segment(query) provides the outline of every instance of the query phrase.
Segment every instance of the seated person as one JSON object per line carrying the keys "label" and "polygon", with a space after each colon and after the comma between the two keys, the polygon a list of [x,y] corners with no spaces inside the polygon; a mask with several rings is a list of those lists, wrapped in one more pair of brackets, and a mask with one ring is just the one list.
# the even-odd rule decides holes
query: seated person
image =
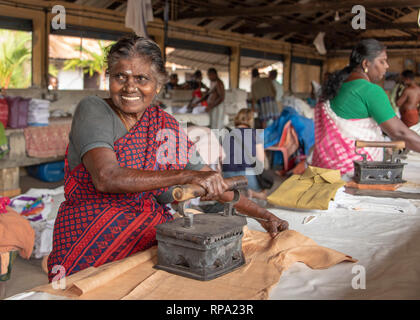
{"label": "seated person", "polygon": [[[386,50],[382,44],[374,39],[364,39],[353,48],[348,66],[343,69],[332,74],[323,86],[323,91],[320,102],[315,109],[315,144],[312,161],[313,166],[340,170],[342,174],[354,172],[353,160],[362,160],[361,156],[355,153],[355,140],[384,141],[383,131],[393,140],[404,140],[407,148],[415,151],[420,152],[420,136],[408,128],[396,115],[384,90],[375,83],[382,79],[388,67]],[[367,161],[383,161],[383,148],[366,148],[358,151],[367,154]]]}
{"label": "seated person", "polygon": [[[201,185],[206,191],[205,200],[215,199],[224,202],[233,200],[233,192],[226,191],[227,187],[221,175],[204,165],[200,167],[189,165],[190,155],[194,153],[193,145],[174,118],[152,103],[166,79],[166,72],[160,49],[153,41],[133,35],[121,39],[112,46],[108,54],[109,92],[111,97],[104,99],[94,96],[85,97],[77,106],[70,133],[68,151],[65,158],[65,200],[59,208],[53,231],[53,247],[48,259],[48,281],[56,280],[92,266],[97,267],[103,264],[125,258],[139,251],[145,250],[156,244],[156,233],[155,226],[173,219],[166,204],[168,188],[175,185],[190,184]],[[262,225],[272,236],[288,227],[287,223],[242,196],[235,206],[243,214],[268,219]],[[57,273],[57,266],[64,272]]]}
{"label": "seated person", "polygon": [[229,134],[224,137],[223,146],[225,153],[225,157],[222,164],[223,176],[226,178],[236,176],[246,176],[248,180],[248,193],[249,197],[266,200],[266,190],[262,190],[258,182],[256,175],[262,173],[264,166],[264,151],[263,142],[254,128],[254,115],[252,110],[244,108],[239,111],[234,120],[235,128]]}
{"label": "seated person", "polygon": [[397,99],[396,104],[400,111],[401,117],[401,121],[408,127],[416,125],[419,121],[419,113],[418,109],[420,101],[420,88],[415,82],[415,76],[413,72],[409,70],[402,71],[402,81],[405,87],[400,97]]}
{"label": "seated person", "polygon": [[178,89],[182,87],[178,84],[178,75],[175,73],[170,75],[170,80],[169,82],[165,84],[165,87],[166,91],[171,90]]}

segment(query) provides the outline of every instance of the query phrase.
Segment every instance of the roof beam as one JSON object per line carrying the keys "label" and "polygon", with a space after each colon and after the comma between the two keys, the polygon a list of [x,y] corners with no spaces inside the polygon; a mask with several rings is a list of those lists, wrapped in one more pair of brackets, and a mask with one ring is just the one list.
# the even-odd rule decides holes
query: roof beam
{"label": "roof beam", "polygon": [[[283,23],[281,24],[273,25],[269,27],[240,27],[233,30],[233,32],[248,33],[260,34],[273,33],[277,33],[281,32],[285,33],[292,32],[299,32],[315,33],[323,31],[327,33],[334,32],[353,32],[358,31],[362,32],[367,30],[353,30],[350,23],[346,24],[348,25],[339,24],[332,27],[331,24],[322,25],[318,25],[298,23]],[[369,31],[374,30],[389,30],[396,29],[400,30],[407,29],[417,29],[420,27],[415,23],[377,23],[375,24],[367,22],[367,28]]]}
{"label": "roof beam", "polygon": [[[356,4],[352,1],[338,1],[340,2],[322,1],[318,1],[316,2],[276,5],[241,8],[228,8],[211,10],[211,9],[189,12],[178,16],[178,20],[194,18],[222,17],[241,16],[275,16],[298,13],[309,13],[324,12],[328,10],[343,10],[350,9]],[[414,7],[420,7],[420,0],[365,0],[358,3],[366,8],[400,8],[409,6]]]}

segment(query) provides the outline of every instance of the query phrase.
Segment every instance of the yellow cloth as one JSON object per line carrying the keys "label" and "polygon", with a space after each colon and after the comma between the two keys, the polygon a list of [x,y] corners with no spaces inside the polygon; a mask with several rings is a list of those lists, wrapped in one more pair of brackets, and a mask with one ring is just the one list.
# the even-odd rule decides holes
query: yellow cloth
{"label": "yellow cloth", "polygon": [[279,188],[275,191],[267,198],[269,203],[280,206],[292,208],[309,209],[314,209],[327,210],[329,205],[329,201],[334,199],[337,190],[345,184],[340,175],[340,171],[309,166],[302,175],[294,175],[282,183]]}
{"label": "yellow cloth", "polygon": [[267,232],[253,231],[244,226],[244,235],[242,245],[246,261],[245,265],[230,273],[209,281],[200,281],[186,278],[153,268],[157,261],[157,248],[154,247],[121,260],[105,264],[97,268],[91,267],[78,272],[66,278],[66,286],[64,290],[56,289],[50,284],[44,285],[31,290],[66,296],[75,299],[126,300],[137,299],[158,300],[177,299],[193,300],[268,299],[270,290],[279,282],[282,273],[296,262],[302,262],[314,269],[325,269],[344,261],[353,262],[358,261],[347,255],[319,245],[311,239],[293,230],[289,230],[279,233],[273,240]]}

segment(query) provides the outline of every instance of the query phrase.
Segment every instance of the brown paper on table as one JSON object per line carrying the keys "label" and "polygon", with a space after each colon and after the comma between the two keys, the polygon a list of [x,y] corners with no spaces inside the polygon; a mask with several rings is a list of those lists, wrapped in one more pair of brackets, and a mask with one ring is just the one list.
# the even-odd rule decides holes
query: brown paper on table
{"label": "brown paper on table", "polygon": [[91,267],[76,273],[66,278],[67,290],[56,290],[49,284],[37,287],[29,291],[41,291],[76,299],[108,299],[115,300],[122,299],[126,300],[135,299],[161,300],[170,299],[204,300],[257,299],[268,299],[270,290],[277,284],[283,272],[296,262],[302,262],[312,269],[324,269],[344,261],[358,262],[351,257],[337,251],[317,245],[313,240],[293,230],[289,230],[282,232],[272,239],[268,233],[250,230],[245,226],[244,231],[243,246],[246,262],[244,266],[230,273],[210,281],[200,281],[182,277],[153,268],[157,261],[157,246],[124,259],[103,265],[97,268]]}

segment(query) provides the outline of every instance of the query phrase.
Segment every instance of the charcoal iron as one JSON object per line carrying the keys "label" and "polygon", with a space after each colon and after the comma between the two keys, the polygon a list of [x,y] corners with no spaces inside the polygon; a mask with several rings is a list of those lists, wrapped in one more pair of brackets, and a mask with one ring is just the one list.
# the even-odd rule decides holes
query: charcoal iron
{"label": "charcoal iron", "polygon": [[[364,159],[361,161],[353,161],[354,165],[354,182],[361,184],[392,184],[403,183],[406,182],[402,179],[403,169],[406,164],[401,162],[399,151],[405,148],[405,142],[403,141],[382,142],[370,141],[356,141],[355,144],[356,150],[356,154],[361,155]],[[357,153],[357,148],[364,148],[367,147],[384,147],[384,153],[383,161],[367,161],[366,154]],[[385,151],[385,148],[392,148],[392,155],[387,160],[387,155]]]}
{"label": "charcoal iron", "polygon": [[247,178],[242,176],[225,179],[230,189],[234,191],[233,201],[225,203],[224,211],[219,213],[213,213],[193,214],[185,212],[185,200],[204,195],[205,191],[201,187],[189,185],[177,186],[173,192],[174,199],[179,201],[178,210],[182,217],[157,226],[156,238],[158,242],[158,262],[154,267],[174,274],[198,280],[206,281],[219,277],[240,267],[245,263],[242,247],[243,228],[247,223],[246,218],[236,214],[234,204],[239,201],[240,194],[238,189],[247,186]]}

